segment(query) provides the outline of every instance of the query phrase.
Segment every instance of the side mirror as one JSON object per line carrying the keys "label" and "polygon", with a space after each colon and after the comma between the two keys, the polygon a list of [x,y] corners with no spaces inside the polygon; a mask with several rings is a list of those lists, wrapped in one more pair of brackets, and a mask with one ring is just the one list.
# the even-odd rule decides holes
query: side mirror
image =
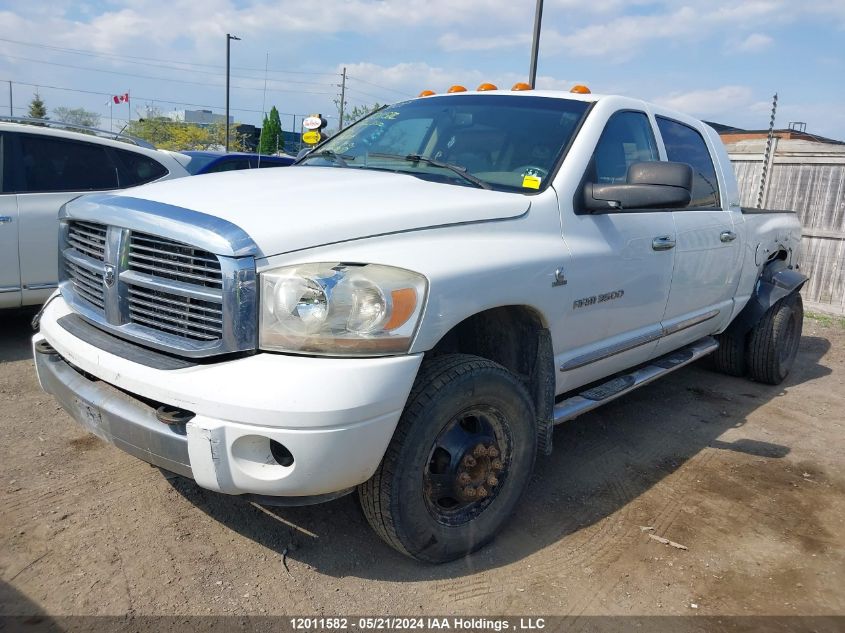
{"label": "side mirror", "polygon": [[629,167],[625,184],[608,184],[586,183],[584,187],[583,203],[586,209],[595,212],[620,212],[637,209],[656,209],[686,207],[690,203],[693,175],[690,165],[683,163],[660,161],[634,163]]}

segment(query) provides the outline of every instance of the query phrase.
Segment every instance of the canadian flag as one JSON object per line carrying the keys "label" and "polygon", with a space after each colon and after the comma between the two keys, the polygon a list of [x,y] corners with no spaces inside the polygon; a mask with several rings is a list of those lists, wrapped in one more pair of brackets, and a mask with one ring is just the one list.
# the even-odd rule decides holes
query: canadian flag
{"label": "canadian flag", "polygon": [[128,103],[129,101],[129,94],[128,92],[121,95],[116,95],[112,97],[114,103],[117,104],[124,103]]}

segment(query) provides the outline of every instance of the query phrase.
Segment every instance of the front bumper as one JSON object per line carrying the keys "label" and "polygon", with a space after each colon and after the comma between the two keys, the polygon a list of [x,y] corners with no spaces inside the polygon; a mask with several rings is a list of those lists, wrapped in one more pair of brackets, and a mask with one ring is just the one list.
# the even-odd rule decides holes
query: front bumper
{"label": "front bumper", "polygon": [[[360,359],[315,358],[269,354],[169,370],[155,369],[108,353],[70,334],[57,321],[71,311],[59,296],[46,307],[33,343],[36,367],[42,388],[53,395],[70,415],[92,433],[145,461],[194,479],[200,486],[223,493],[291,497],[329,495],[364,482],[374,473],[393,434],[423,356]],[[195,417],[181,427],[160,423],[154,413],[158,403],[194,412]],[[283,466],[272,457],[270,441],[281,443],[294,457],[293,465]],[[45,339],[55,352],[44,350]]]}

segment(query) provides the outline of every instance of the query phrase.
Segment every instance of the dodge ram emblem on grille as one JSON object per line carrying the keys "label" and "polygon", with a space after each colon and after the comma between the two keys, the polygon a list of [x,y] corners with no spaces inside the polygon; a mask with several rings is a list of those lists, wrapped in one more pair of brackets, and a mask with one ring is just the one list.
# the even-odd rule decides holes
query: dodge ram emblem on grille
{"label": "dodge ram emblem on grille", "polygon": [[115,274],[115,267],[109,263],[104,266],[103,281],[106,286],[110,288],[114,285],[116,275]]}

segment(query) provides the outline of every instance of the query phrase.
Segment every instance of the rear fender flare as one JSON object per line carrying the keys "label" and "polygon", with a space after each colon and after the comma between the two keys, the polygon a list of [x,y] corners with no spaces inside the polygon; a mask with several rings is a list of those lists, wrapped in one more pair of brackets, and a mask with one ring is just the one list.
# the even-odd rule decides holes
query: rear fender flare
{"label": "rear fender flare", "polygon": [[754,293],[744,308],[729,326],[728,331],[733,334],[744,335],[756,325],[773,305],[785,297],[800,290],[809,278],[795,269],[785,267],[785,262],[773,262],[765,267],[756,284]]}

